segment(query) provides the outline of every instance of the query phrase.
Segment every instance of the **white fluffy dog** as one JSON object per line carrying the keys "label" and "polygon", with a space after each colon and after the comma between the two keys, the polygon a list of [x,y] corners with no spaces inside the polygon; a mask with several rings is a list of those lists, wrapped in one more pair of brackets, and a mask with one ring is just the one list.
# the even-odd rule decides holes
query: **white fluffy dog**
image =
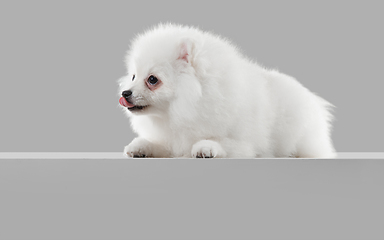
{"label": "white fluffy dog", "polygon": [[130,118],[133,129],[138,135],[123,151],[130,157],[203,157],[234,158],[279,157],[327,158],[335,157],[335,151],[330,137],[332,116],[330,112],[331,104],[311,92],[293,78],[273,70],[268,70],[251,61],[244,56],[226,39],[195,28],[169,24],[162,24],[139,36],[133,41],[126,57],[128,75],[119,80],[121,97],[119,102]]}

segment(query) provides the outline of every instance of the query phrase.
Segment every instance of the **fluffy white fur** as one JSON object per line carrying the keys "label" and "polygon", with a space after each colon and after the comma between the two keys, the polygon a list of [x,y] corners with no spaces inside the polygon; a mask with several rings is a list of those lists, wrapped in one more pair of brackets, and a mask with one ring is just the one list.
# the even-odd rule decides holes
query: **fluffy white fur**
{"label": "fluffy white fur", "polygon": [[[139,136],[123,149],[128,156],[165,157],[210,157],[233,158],[278,157],[331,158],[335,156],[335,151],[330,137],[332,116],[330,112],[331,104],[311,92],[292,77],[273,70],[268,70],[251,61],[244,56],[226,39],[195,28],[169,24],[162,24],[138,36],[132,43],[126,59],[128,75],[120,79],[120,93],[125,90],[131,90],[133,103],[140,106],[150,105],[141,111],[130,112],[127,108],[123,108],[130,118],[133,129]],[[156,76],[163,83],[158,89],[151,91],[145,83],[150,75]],[[133,74],[136,78],[132,82]]]}

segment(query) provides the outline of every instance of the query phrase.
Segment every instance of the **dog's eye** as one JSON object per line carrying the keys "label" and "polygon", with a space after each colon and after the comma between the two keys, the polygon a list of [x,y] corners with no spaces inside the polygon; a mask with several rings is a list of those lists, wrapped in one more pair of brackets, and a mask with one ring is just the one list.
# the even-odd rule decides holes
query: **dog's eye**
{"label": "dog's eye", "polygon": [[152,75],[150,75],[145,82],[145,83],[150,90],[153,91],[157,89],[162,86],[162,81],[156,77]]}
{"label": "dog's eye", "polygon": [[133,82],[135,78],[135,75],[133,75],[132,80]]}
{"label": "dog's eye", "polygon": [[148,79],[147,82],[152,85],[153,85],[157,84],[158,80],[155,76],[151,75]]}

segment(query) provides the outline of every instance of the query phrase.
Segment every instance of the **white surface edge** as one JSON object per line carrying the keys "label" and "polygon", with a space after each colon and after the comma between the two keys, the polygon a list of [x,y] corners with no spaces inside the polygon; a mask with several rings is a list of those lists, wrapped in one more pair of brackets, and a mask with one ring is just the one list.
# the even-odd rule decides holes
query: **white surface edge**
{"label": "white surface edge", "polygon": [[[122,152],[0,152],[0,159],[107,159],[129,159],[124,156]],[[384,152],[339,152],[337,157],[334,159],[384,159]],[[294,158],[278,158],[281,159],[289,159],[293,160]],[[257,159],[262,159],[260,158],[254,158]]]}

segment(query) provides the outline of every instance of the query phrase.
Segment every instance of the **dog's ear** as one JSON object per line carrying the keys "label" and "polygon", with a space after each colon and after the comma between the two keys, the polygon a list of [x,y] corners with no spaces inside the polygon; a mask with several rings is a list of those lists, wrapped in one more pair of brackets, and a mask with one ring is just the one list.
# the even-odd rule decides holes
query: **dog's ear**
{"label": "dog's ear", "polygon": [[192,39],[182,39],[180,44],[179,47],[179,55],[178,59],[190,64],[191,64],[193,57],[194,43]]}

